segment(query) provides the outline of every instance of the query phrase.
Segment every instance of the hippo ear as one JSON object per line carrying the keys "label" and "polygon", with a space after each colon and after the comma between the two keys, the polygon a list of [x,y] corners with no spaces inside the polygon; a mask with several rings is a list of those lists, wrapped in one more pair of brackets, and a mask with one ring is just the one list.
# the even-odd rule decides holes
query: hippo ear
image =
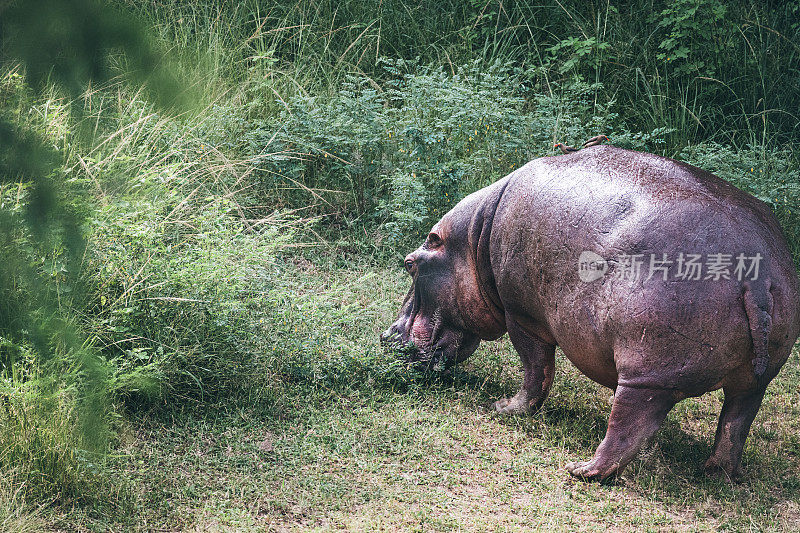
{"label": "hippo ear", "polygon": [[443,242],[440,236],[435,232],[430,232],[427,237],[425,243],[425,247],[429,249],[433,249],[441,246]]}

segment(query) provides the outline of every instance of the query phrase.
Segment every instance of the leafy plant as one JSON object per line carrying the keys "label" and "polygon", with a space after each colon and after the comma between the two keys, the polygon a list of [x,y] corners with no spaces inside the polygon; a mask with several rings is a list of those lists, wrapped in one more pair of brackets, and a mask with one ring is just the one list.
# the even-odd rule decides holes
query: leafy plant
{"label": "leafy plant", "polygon": [[717,69],[716,59],[726,52],[724,36],[726,37],[728,21],[726,17],[728,6],[719,0],[676,0],[662,10],[657,16],[653,15],[652,22],[665,33],[658,46],[659,52],[655,55],[659,60],[669,62],[678,74],[699,74],[707,76],[714,76]]}
{"label": "leafy plant", "polygon": [[590,37],[586,39],[582,39],[574,37],[563,40],[546,50],[552,55],[551,61],[557,64],[557,69],[559,73],[563,74],[571,71],[579,67],[584,67],[588,66],[595,70],[599,69],[603,62],[603,54],[611,48],[610,44],[606,42],[598,41],[596,37]]}
{"label": "leafy plant", "polygon": [[770,147],[750,145],[736,149],[716,143],[708,142],[689,147],[681,154],[681,158],[701,168],[708,170],[729,181],[741,189],[753,195],[768,205],[779,220],[797,264],[800,265],[800,198],[800,163],[790,149],[776,150]]}

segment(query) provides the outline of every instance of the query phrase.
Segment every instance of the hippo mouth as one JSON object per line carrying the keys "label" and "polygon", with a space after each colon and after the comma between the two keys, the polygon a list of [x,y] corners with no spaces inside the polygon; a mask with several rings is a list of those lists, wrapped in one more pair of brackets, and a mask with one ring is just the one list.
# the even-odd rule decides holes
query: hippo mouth
{"label": "hippo mouth", "polygon": [[421,369],[441,371],[452,367],[456,360],[455,354],[458,350],[458,346],[453,346],[441,338],[435,340],[432,336],[428,338],[413,337],[403,341],[401,333],[396,333],[382,341],[383,346],[397,353],[404,362],[413,364]]}
{"label": "hippo mouth", "polygon": [[404,307],[407,311],[381,337],[381,342],[384,347],[399,354],[404,362],[414,364],[424,370],[444,371],[469,356],[477,346],[478,338],[473,342],[466,342],[465,332],[447,327],[444,323],[441,308],[437,308],[431,313],[422,312],[421,299],[413,288]]}
{"label": "hippo mouth", "polygon": [[381,343],[387,349],[396,352],[405,363],[412,363],[425,369],[442,370],[453,365],[452,358],[446,354],[453,351],[442,338],[436,335],[436,328],[431,328],[425,319],[418,312],[404,320],[398,321],[406,324],[394,324],[386,334],[381,336]]}
{"label": "hippo mouth", "polygon": [[396,351],[405,362],[418,363],[431,368],[442,366],[446,360],[444,348],[436,337],[437,331],[437,325],[441,323],[441,312],[437,309],[432,315],[432,325],[425,317],[425,313],[421,313],[421,297],[415,282],[405,300],[398,319],[380,338],[381,343],[386,349]]}

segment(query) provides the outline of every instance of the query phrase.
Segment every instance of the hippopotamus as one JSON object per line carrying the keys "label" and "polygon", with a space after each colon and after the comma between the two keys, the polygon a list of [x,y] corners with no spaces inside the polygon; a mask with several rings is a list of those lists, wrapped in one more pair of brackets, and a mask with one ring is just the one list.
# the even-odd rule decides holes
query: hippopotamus
{"label": "hippopotamus", "polygon": [[586,377],[613,390],[612,407],[605,436],[591,459],[565,465],[570,474],[586,480],[605,480],[619,475],[654,434],[676,402],[722,388],[725,394],[712,453],[704,469],[732,478],[739,475],[743,447],[768,385],[788,358],[800,331],[800,302],[797,273],[779,224],[767,205],[711,173],[676,160],[610,146],[596,146],[568,154],[535,159],[496,182],[464,198],[432,228],[421,246],[406,257],[403,265],[413,280],[396,321],[380,338],[384,344],[405,346],[408,360],[448,367],[469,357],[482,340],[495,340],[507,333],[525,372],[520,389],[513,397],[496,401],[492,409],[505,414],[531,413],[541,407],[553,382],[556,346]]}

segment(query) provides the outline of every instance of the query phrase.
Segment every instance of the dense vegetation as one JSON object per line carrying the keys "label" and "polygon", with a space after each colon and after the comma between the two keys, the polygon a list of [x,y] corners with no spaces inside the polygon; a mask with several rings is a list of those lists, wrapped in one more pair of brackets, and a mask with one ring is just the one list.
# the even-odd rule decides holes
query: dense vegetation
{"label": "dense vegetation", "polygon": [[[499,438],[473,425],[476,408],[514,387],[514,355],[504,343],[481,351],[467,367],[444,379],[416,374],[377,349],[376,334],[389,320],[405,287],[398,261],[457,200],[535,157],[551,155],[554,140],[575,144],[603,132],[618,146],[662,154],[711,170],[767,203],[776,214],[800,263],[800,153],[796,149],[800,119],[800,2],[755,3],[712,0],[635,1],[618,8],[606,2],[549,2],[302,0],[269,2],[37,0],[0,2],[0,243],[4,256],[0,271],[0,473],[0,519],[6,528],[142,526],[156,520],[174,527],[281,524],[323,525],[322,515],[401,495],[428,498],[388,479],[381,457],[403,457],[419,472],[429,469],[427,448],[446,456],[442,463],[459,472],[457,435],[469,428],[476,447]],[[715,524],[786,525],[798,506],[774,510],[800,495],[800,472],[785,463],[800,450],[793,421],[754,432],[754,442],[776,442],[782,453],[765,456],[748,449],[753,481],[743,488],[705,482],[677,459],[688,446],[694,462],[707,453],[707,441],[676,442],[644,459],[635,504],[656,511],[623,524],[692,525],[711,512]],[[505,475],[552,492],[565,454],[589,454],[603,427],[602,391],[563,367],[548,411],[529,420],[498,423],[494,430],[514,443],[545,434]],[[176,485],[150,461],[176,473],[192,467],[235,477],[236,497],[185,520],[166,501],[191,509],[223,488],[191,479]],[[797,371],[786,369],[764,411],[797,415]],[[680,409],[674,420],[691,419],[702,438],[709,439],[718,397]],[[187,465],[180,458],[195,435],[202,435],[215,459]],[[584,498],[595,517],[601,517],[609,496],[599,488],[578,488],[571,505]],[[435,510],[427,508],[382,522],[378,514],[355,526],[423,523]],[[700,484],[694,496],[719,505],[675,520],[675,508],[687,513],[683,493]],[[311,489],[301,479],[324,460],[342,465],[319,476]],[[361,470],[369,490],[353,489],[341,475]],[[765,489],[778,469],[785,472],[775,493]],[[665,441],[685,439],[675,423]],[[493,472],[479,453],[469,460]],[[264,500],[259,483],[274,492]],[[365,441],[342,437],[361,432]],[[544,471],[541,482],[527,470]]]}

